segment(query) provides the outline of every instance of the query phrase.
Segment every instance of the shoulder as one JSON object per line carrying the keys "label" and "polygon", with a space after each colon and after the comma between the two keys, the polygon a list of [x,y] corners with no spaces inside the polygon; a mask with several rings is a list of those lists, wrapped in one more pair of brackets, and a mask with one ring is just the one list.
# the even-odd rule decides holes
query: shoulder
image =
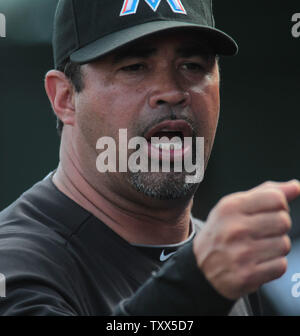
{"label": "shoulder", "polygon": [[66,247],[65,240],[61,235],[40,222],[20,216],[20,217],[2,222],[0,228],[0,272],[4,277],[6,285],[6,298],[1,298],[0,315],[76,315],[80,310],[77,297],[76,282],[74,285],[74,279],[79,279],[79,272],[75,266],[73,258]]}
{"label": "shoulder", "polygon": [[[13,204],[0,213],[0,272],[6,277],[8,292],[13,288],[18,291],[22,288],[28,288],[32,286],[45,286],[45,288],[56,288],[56,291],[62,291],[66,288],[70,288],[70,284],[78,277],[79,272],[74,259],[73,255],[68,247],[67,243],[73,232],[81,222],[82,218],[72,211],[75,207],[70,202],[57,192],[48,180],[39,182],[26,192],[19,197]],[[69,217],[69,213],[76,216],[77,220],[72,221],[72,217]],[[81,211],[83,218],[87,214]]]}
{"label": "shoulder", "polygon": [[58,190],[52,181],[51,177],[48,176],[43,180],[37,183],[24,193],[14,202],[7,208],[0,212],[0,235],[13,238],[20,237],[26,238],[26,240],[33,240],[40,243],[43,239],[58,244],[63,245],[78,228],[90,215],[89,213]]}

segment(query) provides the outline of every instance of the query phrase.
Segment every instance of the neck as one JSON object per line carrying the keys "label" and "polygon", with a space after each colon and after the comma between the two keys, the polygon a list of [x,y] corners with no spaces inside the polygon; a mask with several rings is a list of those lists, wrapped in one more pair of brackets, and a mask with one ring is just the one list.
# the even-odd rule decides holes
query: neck
{"label": "neck", "polygon": [[[131,243],[154,245],[173,244],[181,242],[188,238],[190,231],[190,217],[192,205],[192,198],[185,202],[165,201],[153,201],[148,198],[144,204],[131,198],[122,197],[121,193],[116,193],[103,183],[97,188],[96,184],[92,182],[93,178],[84,173],[78,156],[71,142],[69,142],[63,136],[60,155],[60,163],[54,176],[53,181],[57,188],[82,207],[91,213],[107,225],[124,239]],[[136,199],[140,201],[141,195],[136,191]],[[98,186],[100,178],[98,174],[97,179]]]}

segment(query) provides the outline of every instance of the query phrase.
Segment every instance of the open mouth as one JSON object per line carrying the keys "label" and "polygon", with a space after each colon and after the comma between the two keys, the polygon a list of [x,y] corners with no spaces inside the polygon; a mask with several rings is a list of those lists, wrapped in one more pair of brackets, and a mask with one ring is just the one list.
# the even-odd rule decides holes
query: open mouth
{"label": "open mouth", "polygon": [[153,134],[155,135],[151,137],[151,144],[157,149],[169,151],[180,150],[182,150],[184,141],[184,137],[182,132],[178,131],[173,131],[163,130]]}
{"label": "open mouth", "polygon": [[161,160],[165,158],[170,159],[170,161],[174,161],[175,157],[181,159],[191,151],[191,146],[185,143],[185,138],[192,138],[193,132],[191,127],[186,121],[180,120],[174,121],[165,121],[157,125],[150,130],[145,136],[148,143],[148,157],[155,158]]}

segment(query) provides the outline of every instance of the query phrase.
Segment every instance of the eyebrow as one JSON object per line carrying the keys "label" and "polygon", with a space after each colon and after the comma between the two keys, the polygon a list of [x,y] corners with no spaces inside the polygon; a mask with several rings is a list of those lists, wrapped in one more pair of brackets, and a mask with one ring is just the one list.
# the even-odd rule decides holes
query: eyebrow
{"label": "eyebrow", "polygon": [[[115,54],[113,58],[113,64],[115,64],[131,58],[143,58],[147,59],[153,55],[157,52],[157,48],[153,48],[142,46],[132,46],[129,48],[123,49]],[[215,56],[215,54],[209,47],[201,45],[190,45],[188,46],[183,46],[177,49],[176,51],[180,57],[187,57],[185,58],[199,56],[208,59],[212,56]]]}

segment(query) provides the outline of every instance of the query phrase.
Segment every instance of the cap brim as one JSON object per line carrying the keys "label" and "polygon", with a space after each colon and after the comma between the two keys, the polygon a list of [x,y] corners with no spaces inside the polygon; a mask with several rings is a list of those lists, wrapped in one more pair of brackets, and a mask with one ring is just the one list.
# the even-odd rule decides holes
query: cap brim
{"label": "cap brim", "polygon": [[177,21],[152,21],[116,32],[103,37],[76,51],[70,55],[70,61],[81,64],[90,62],[108,53],[139,39],[158,32],[179,28],[191,28],[200,32],[205,36],[207,41],[218,55],[225,55],[232,56],[238,53],[238,47],[235,41],[227,34],[215,28],[196,24]]}

